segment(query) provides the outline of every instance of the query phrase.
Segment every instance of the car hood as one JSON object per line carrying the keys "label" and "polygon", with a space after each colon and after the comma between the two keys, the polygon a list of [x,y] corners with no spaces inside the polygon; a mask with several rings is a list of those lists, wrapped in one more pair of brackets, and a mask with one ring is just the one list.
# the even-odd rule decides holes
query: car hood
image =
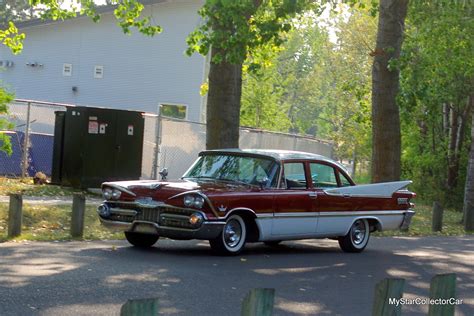
{"label": "car hood", "polygon": [[198,181],[180,180],[166,182],[162,181],[152,180],[124,181],[107,182],[102,184],[102,188],[107,187],[115,188],[125,193],[121,199],[132,200],[145,197],[148,198],[150,197],[157,201],[164,201],[181,193],[192,191],[199,191],[209,196],[224,194],[230,192],[239,192],[254,191],[259,189],[258,187],[232,182],[211,180]]}

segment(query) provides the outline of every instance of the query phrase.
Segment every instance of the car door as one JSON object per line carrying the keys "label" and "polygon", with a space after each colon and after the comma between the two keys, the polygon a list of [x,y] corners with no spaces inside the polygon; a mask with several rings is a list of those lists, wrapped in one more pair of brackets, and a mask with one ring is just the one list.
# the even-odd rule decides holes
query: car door
{"label": "car door", "polygon": [[316,233],[317,219],[317,214],[315,213],[316,193],[309,189],[307,166],[305,162],[302,161],[298,162],[289,162],[283,163],[283,170],[279,190],[276,190],[274,197],[275,208],[272,225],[272,236],[279,236],[289,238],[293,237],[312,236]]}
{"label": "car door", "polygon": [[317,209],[319,216],[317,231],[318,235],[327,235],[343,233],[351,223],[353,217],[354,203],[350,195],[332,195],[325,192],[326,189],[336,188],[341,186],[341,182],[338,171],[334,166],[323,162],[311,162],[309,166],[312,184],[317,194],[317,201],[318,199]]}

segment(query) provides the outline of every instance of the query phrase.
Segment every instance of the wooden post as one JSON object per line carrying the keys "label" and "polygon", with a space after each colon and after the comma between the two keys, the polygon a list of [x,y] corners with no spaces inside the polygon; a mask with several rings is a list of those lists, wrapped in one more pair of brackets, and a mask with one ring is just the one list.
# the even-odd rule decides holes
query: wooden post
{"label": "wooden post", "polygon": [[442,230],[443,212],[443,208],[441,204],[437,201],[436,200],[433,204],[432,223],[432,231],[435,232],[440,231]]}
{"label": "wooden post", "polygon": [[[440,299],[449,300],[455,298],[456,278],[456,274],[452,273],[448,274],[439,274],[432,278],[430,288],[430,300],[435,299],[433,300]],[[455,306],[456,305],[447,303],[449,304],[430,304],[429,309],[428,316],[454,316]]]}
{"label": "wooden post", "polygon": [[8,237],[15,237],[21,235],[22,225],[22,194],[11,194],[10,197],[9,209],[8,226]]}
{"label": "wooden post", "polygon": [[72,214],[71,223],[71,237],[82,237],[83,235],[84,224],[85,206],[85,198],[84,194],[80,193],[74,193],[73,196]]}
{"label": "wooden post", "polygon": [[404,284],[405,280],[403,279],[387,278],[376,284],[373,308],[372,316],[400,316],[402,304],[396,304],[395,301],[399,300],[403,297]]}
{"label": "wooden post", "polygon": [[140,299],[136,300],[128,300],[123,306],[122,304],[120,315],[123,316],[157,316],[159,311],[158,306],[158,299]]}
{"label": "wooden post", "polygon": [[247,295],[242,303],[241,316],[269,316],[273,314],[273,310],[275,289],[263,288],[257,288],[251,290]]}

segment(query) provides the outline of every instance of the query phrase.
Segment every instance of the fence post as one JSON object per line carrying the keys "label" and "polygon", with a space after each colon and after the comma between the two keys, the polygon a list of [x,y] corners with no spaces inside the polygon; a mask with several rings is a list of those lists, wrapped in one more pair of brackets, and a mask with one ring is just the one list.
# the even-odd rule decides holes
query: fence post
{"label": "fence post", "polygon": [[72,214],[71,221],[71,237],[82,237],[83,235],[84,224],[85,206],[85,198],[84,194],[80,193],[74,193],[73,196]]}
{"label": "fence post", "polygon": [[162,132],[162,122],[163,122],[161,113],[161,109],[162,105],[160,104],[158,108],[158,114],[156,122],[156,127],[155,144],[152,175],[152,178],[156,180],[158,177],[160,165],[161,154]]}
{"label": "fence post", "polygon": [[[435,299],[444,299],[448,300],[454,298],[455,298],[456,274],[451,273],[449,274],[439,274],[432,278],[430,286],[430,300]],[[455,304],[430,304],[429,309],[428,316],[450,316],[454,315],[455,308]]]}
{"label": "fence post", "polygon": [[9,210],[8,223],[8,237],[15,237],[21,235],[22,225],[22,194],[10,194]]}
{"label": "fence post", "polygon": [[251,290],[246,296],[243,301],[242,305],[241,316],[269,316],[273,314],[273,310],[275,289],[265,288],[256,288]]}
{"label": "fence post", "polygon": [[432,231],[435,232],[440,231],[442,230],[443,212],[443,208],[441,204],[437,201],[436,200],[433,204],[432,221]]}
{"label": "fence post", "polygon": [[123,316],[153,316],[158,315],[159,310],[158,305],[158,299],[139,299],[137,300],[128,300],[123,306],[122,304],[120,315]]}
{"label": "fence post", "polygon": [[31,104],[29,101],[27,104],[27,112],[26,123],[24,139],[23,143],[22,164],[22,178],[25,178],[27,174],[28,162],[28,154],[29,142],[30,124]]}
{"label": "fence post", "polygon": [[[401,304],[395,304],[393,302],[401,299],[403,295],[404,285],[405,279],[386,278],[376,284],[372,315],[375,316],[397,316],[401,316]],[[394,301],[391,302],[390,303],[390,299]]]}

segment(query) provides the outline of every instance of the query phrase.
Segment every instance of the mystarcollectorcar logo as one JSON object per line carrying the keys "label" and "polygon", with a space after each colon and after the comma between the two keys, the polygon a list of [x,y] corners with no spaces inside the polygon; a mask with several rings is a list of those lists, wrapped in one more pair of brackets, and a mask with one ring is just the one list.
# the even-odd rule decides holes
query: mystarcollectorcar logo
{"label": "mystarcollectorcar logo", "polygon": [[445,299],[441,298],[434,299],[424,298],[418,298],[420,297],[412,299],[406,298],[399,298],[401,299],[393,298],[389,298],[389,304],[398,306],[401,305],[459,305],[463,303],[463,299],[449,298]]}

